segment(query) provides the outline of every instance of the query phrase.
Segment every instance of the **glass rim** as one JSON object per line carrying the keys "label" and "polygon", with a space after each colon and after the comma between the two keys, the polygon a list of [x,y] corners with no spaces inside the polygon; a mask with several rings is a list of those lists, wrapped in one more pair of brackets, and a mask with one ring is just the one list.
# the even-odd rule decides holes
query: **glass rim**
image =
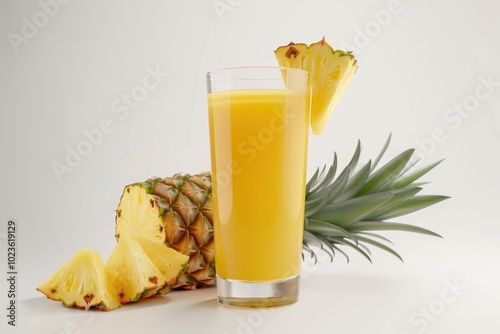
{"label": "glass rim", "polygon": [[257,69],[266,70],[282,70],[307,73],[311,76],[312,72],[307,70],[296,68],[280,66],[260,66],[237,66],[225,67],[212,70],[206,73],[207,78],[214,78],[232,80],[250,80],[248,81],[257,80],[261,81],[270,80],[276,80],[279,78],[270,78],[272,77],[266,78],[260,77],[248,78],[240,77],[242,76],[231,77],[228,75],[217,75],[217,73],[229,72],[236,70],[253,70]]}

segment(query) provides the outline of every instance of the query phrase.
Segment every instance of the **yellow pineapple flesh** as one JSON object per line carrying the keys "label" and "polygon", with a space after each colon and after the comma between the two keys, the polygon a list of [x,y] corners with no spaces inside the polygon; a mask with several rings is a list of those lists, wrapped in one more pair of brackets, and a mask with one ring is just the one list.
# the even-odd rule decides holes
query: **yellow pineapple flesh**
{"label": "yellow pineapple flesh", "polygon": [[190,257],[180,253],[171,248],[165,247],[165,245],[152,239],[140,237],[137,240],[146,254],[160,271],[166,280],[166,284],[156,293],[164,294],[169,292],[172,286],[177,280],[178,275],[184,268]]}
{"label": "yellow pineapple flesh", "polygon": [[113,290],[118,297],[121,304],[139,301],[153,296],[169,282],[158,268],[152,261],[137,241],[132,239],[122,238],[115,247],[106,264],[106,272]]}
{"label": "yellow pineapple flesh", "polygon": [[83,248],[51,275],[50,277],[37,287],[37,290],[43,293],[50,299],[62,302],[65,306],[72,306],[86,309],[93,308],[108,311],[118,308],[120,304],[114,293],[112,288],[109,284],[104,264],[99,254],[91,249]]}
{"label": "yellow pineapple flesh", "polygon": [[311,125],[313,133],[320,134],[323,130],[333,110],[337,104],[356,71],[358,67],[355,57],[349,52],[338,50],[334,50],[323,38],[321,41],[309,45],[302,43],[295,44],[293,42],[288,45],[280,47],[274,52],[280,66],[302,69],[309,71],[312,75],[312,88]]}

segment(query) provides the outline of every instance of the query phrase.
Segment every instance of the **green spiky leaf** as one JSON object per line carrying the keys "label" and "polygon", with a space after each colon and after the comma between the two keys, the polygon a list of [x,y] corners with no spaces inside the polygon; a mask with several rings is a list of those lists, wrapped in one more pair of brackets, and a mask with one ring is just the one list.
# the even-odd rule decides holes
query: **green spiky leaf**
{"label": "green spiky leaf", "polygon": [[392,181],[391,188],[393,189],[397,189],[405,187],[411,184],[418,179],[424,175],[435,167],[440,164],[443,160],[440,160],[436,162],[425,167],[415,171],[412,173],[398,179],[393,182]]}
{"label": "green spiky leaf", "polygon": [[391,248],[373,239],[367,237],[359,236],[358,235],[359,240],[365,243],[371,244],[371,245],[379,248],[388,252],[392,254],[402,261],[403,261],[402,257],[395,251]]}
{"label": "green spiky leaf", "polygon": [[395,158],[382,167],[376,171],[370,176],[365,184],[357,194],[359,196],[375,192],[383,187],[399,176],[401,172],[407,164],[414,152],[414,149],[410,149],[395,157]]}
{"label": "green spiky leaf", "polygon": [[391,192],[384,192],[382,193],[376,193],[354,198],[338,203],[326,204],[312,217],[307,217],[328,222],[343,227],[345,227],[357,221],[362,220],[371,213],[380,208],[394,196]]}
{"label": "green spiky leaf", "polygon": [[440,235],[434,232],[424,228],[408,224],[398,223],[393,222],[371,221],[361,221],[351,225],[350,229],[349,229],[351,233],[359,232],[372,231],[401,231],[410,232],[428,235],[442,238]]}
{"label": "green spiky leaf", "polygon": [[381,235],[372,233],[372,231],[397,231],[417,233],[437,237],[442,237],[433,231],[413,225],[393,222],[387,220],[418,211],[447,199],[449,197],[437,195],[418,195],[427,183],[418,180],[442,162],[442,160],[413,171],[412,170],[419,160],[413,159],[413,148],[402,152],[380,168],[376,168],[381,161],[388,148],[391,138],[390,134],[382,149],[373,162],[369,161],[362,166],[358,167],[361,154],[361,144],[359,140],[352,158],[339,175],[335,177],[337,169],[337,157],[335,153],[332,166],[317,170],[306,186],[304,250],[317,262],[316,250],[325,251],[332,261],[336,253],[342,253],[349,262],[348,254],[341,249],[342,247],[354,250],[372,262],[369,246],[377,247],[390,253],[402,260],[401,256],[386,244],[391,244],[390,240]]}
{"label": "green spiky leaf", "polygon": [[374,161],[371,167],[371,171],[375,170],[375,169],[378,165],[388,148],[392,137],[392,134],[390,134],[387,139],[383,147]]}

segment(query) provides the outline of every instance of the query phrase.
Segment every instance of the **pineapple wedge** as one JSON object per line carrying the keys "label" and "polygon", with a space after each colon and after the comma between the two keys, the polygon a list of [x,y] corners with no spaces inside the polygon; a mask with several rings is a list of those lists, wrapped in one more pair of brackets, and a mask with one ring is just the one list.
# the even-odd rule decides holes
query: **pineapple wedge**
{"label": "pineapple wedge", "polygon": [[60,301],[65,305],[84,309],[95,308],[102,310],[109,311],[121,306],[116,296],[112,293],[112,289],[108,282],[105,267],[100,255],[96,252],[87,248],[83,248],[64,264],[36,289],[43,293],[50,299]]}
{"label": "pineapple wedge", "polygon": [[170,282],[152,261],[137,241],[133,239],[122,238],[111,254],[106,264],[106,271],[114,292],[118,295],[119,300],[121,304],[139,301],[150,297],[154,295],[166,285]]}
{"label": "pineapple wedge", "polygon": [[189,259],[189,256],[183,254],[165,246],[165,245],[159,242],[141,237],[138,237],[137,241],[156,267],[158,268],[163,276],[166,280],[166,284],[162,288],[157,291],[157,293],[162,294],[168,293],[171,289],[173,284],[175,283],[180,272],[182,271]]}
{"label": "pineapple wedge", "polygon": [[340,50],[334,50],[324,39],[309,46],[303,43],[295,44],[293,42],[285,46],[278,47],[274,52],[280,66],[295,68],[306,70],[312,73],[312,88],[311,127],[314,134],[320,134],[323,130],[333,110],[337,104],[355,73],[358,67],[357,61],[351,53]]}

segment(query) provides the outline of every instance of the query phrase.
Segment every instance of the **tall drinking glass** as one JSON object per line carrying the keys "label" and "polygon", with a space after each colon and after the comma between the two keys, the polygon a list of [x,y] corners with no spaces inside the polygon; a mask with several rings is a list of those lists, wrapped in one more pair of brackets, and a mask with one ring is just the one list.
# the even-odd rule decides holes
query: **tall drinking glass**
{"label": "tall drinking glass", "polygon": [[298,300],[299,280],[303,233],[307,151],[310,110],[310,72],[298,69],[266,67],[241,67],[216,70],[207,73],[210,136],[215,247],[218,301],[223,304],[235,306],[260,307],[290,304]]}

